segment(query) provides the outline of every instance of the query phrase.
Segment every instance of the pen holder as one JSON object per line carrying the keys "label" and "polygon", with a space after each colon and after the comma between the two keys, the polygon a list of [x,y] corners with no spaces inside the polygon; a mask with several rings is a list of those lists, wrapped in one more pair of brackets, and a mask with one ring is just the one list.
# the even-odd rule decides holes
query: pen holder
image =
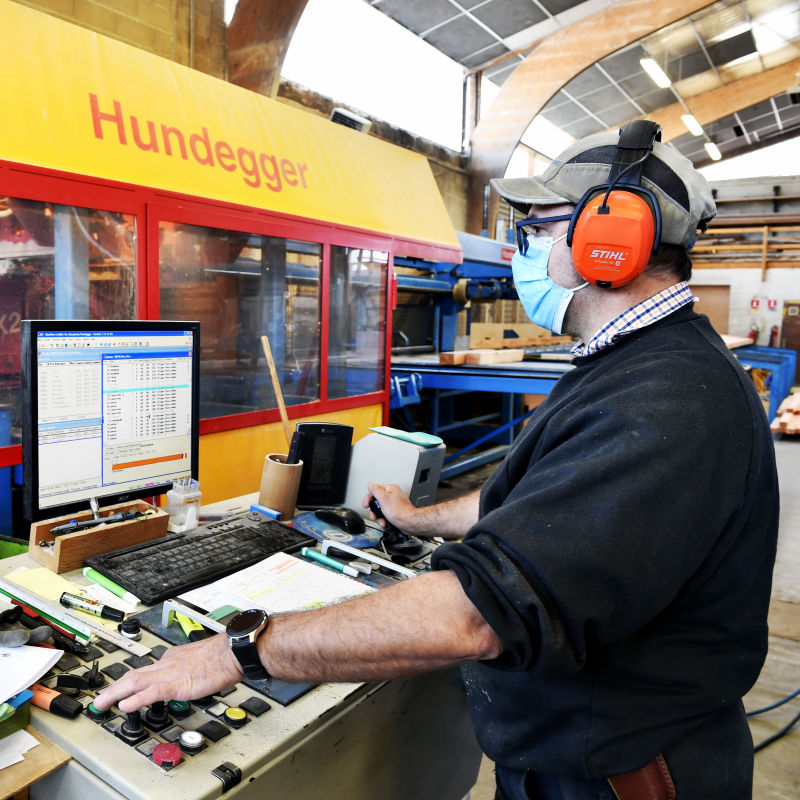
{"label": "pen holder", "polygon": [[[116,512],[156,512],[142,519],[131,519],[53,537],[49,530],[72,520],[84,521],[93,518],[90,511],[82,511],[54,519],[35,522],[31,525],[28,556],[54,572],[61,573],[82,567],[85,558],[164,536],[167,532],[168,515],[162,510],[154,508],[141,500],[101,508],[101,516],[107,516]],[[40,547],[40,541],[53,541],[53,547]]]}
{"label": "pen holder", "polygon": [[291,519],[294,514],[297,497],[303,466],[302,460],[295,464],[286,464],[287,455],[281,454],[268,454],[265,459],[262,475],[259,497],[259,503],[280,512],[284,521]]}

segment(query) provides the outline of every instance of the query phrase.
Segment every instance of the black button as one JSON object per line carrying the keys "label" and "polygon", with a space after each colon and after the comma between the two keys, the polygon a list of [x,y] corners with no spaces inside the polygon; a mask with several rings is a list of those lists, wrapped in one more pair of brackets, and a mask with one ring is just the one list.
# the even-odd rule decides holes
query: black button
{"label": "black button", "polygon": [[151,649],[150,656],[158,661],[163,656],[167,649],[166,645],[157,645]]}
{"label": "black button", "polygon": [[133,669],[136,669],[153,664],[153,660],[146,655],[138,656],[136,654],[124,659],[124,663],[128,665]]}
{"label": "black button", "polygon": [[263,700],[255,696],[251,696],[246,700],[240,703],[239,706],[255,716],[259,716],[264,713],[270,710],[271,706]]}
{"label": "black button", "polygon": [[103,655],[102,651],[96,647],[92,646],[88,646],[85,652],[81,654],[81,657],[84,661],[89,662],[95,661]]}
{"label": "black button", "polygon": [[65,652],[55,665],[56,669],[64,672],[75,668],[80,665],[80,661],[75,656]]}
{"label": "black button", "polygon": [[231,730],[221,723],[214,720],[212,720],[197,728],[196,731],[212,742],[216,742],[230,734]]}
{"label": "black button", "polygon": [[106,675],[113,680],[117,680],[123,676],[129,669],[127,666],[121,663],[114,663],[100,670]]}
{"label": "black button", "polygon": [[102,639],[98,639],[96,645],[107,653],[113,652],[119,649],[118,646],[111,642]]}

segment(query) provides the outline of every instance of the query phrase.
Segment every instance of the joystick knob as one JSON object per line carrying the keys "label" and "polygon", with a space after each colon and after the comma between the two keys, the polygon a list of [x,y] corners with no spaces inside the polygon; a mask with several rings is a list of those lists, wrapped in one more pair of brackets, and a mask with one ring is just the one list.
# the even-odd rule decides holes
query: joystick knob
{"label": "joystick knob", "polygon": [[128,734],[134,735],[138,735],[144,732],[144,728],[142,724],[140,711],[136,710],[128,713],[125,720],[122,725],[122,729]]}
{"label": "joystick knob", "polygon": [[132,711],[126,715],[126,718],[122,724],[116,732],[117,737],[121,739],[129,745],[134,745],[147,738],[147,733],[141,721],[141,715],[139,711]]}
{"label": "joystick knob", "polygon": [[164,727],[170,723],[170,718],[167,714],[164,701],[156,701],[150,706],[145,715],[145,721],[151,729],[156,730]]}
{"label": "joystick knob", "polygon": [[99,672],[99,662],[95,660],[90,670],[83,674],[87,684],[90,689],[97,689],[105,685],[106,681],[102,673]]}

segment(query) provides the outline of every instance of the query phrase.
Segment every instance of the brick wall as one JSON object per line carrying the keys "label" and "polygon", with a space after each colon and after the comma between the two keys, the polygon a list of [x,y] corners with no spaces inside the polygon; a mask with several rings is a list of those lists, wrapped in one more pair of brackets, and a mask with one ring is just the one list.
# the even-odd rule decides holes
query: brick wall
{"label": "brick wall", "polygon": [[150,52],[221,78],[225,77],[225,47],[224,0],[14,0],[21,4],[49,14]]}

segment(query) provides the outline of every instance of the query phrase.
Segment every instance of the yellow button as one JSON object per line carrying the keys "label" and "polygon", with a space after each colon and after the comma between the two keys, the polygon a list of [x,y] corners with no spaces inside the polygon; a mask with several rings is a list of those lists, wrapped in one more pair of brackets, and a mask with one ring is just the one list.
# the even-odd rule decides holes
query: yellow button
{"label": "yellow button", "polygon": [[230,707],[225,712],[225,718],[228,723],[235,727],[241,726],[243,724],[247,721],[247,716],[244,710],[238,707]]}

